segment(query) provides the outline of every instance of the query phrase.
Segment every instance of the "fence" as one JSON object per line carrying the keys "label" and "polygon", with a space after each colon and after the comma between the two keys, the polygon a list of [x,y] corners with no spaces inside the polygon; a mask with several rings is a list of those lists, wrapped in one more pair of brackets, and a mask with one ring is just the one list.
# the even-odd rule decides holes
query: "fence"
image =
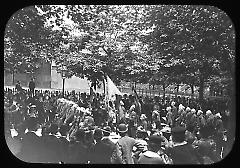
{"label": "fence", "polygon": [[[143,96],[144,97],[146,96],[151,97],[158,96],[162,96],[164,95],[164,91],[162,90],[143,89],[137,88],[136,91],[139,96]],[[185,92],[181,91],[177,92],[174,90],[167,90],[166,88],[165,95],[168,96],[179,96],[192,97],[197,98],[199,96],[198,92],[193,93],[195,94],[188,93],[190,92]],[[132,94],[132,89],[128,87],[118,87],[120,91],[124,94]],[[216,99],[227,99],[230,97],[223,95],[225,96],[209,96],[209,95],[205,93],[204,96],[205,98]]]}
{"label": "fence", "polygon": [[[143,89],[137,88],[136,91],[139,96],[149,96],[147,97],[162,96],[164,93],[164,91],[162,90],[157,90],[147,89]],[[189,96],[197,97],[199,95],[196,93],[193,95],[189,93],[183,92],[178,92],[171,90],[167,90],[165,91],[165,95],[174,95]],[[119,90],[123,93],[130,94],[132,93],[132,89],[130,88],[124,87],[126,88],[122,87],[119,87]]]}
{"label": "fence", "polygon": [[[163,90],[159,90],[143,89],[137,88],[136,91],[138,95],[143,97],[147,96],[150,97],[159,96],[163,96],[164,92]],[[193,95],[189,93],[185,92],[178,92],[171,90],[166,90],[165,93],[166,96],[181,96],[196,97],[194,98],[198,97],[198,93],[196,93]],[[41,93],[44,93],[46,90],[50,92],[50,94],[58,92],[60,94],[62,94],[62,89],[51,89],[45,88],[47,89],[40,88],[36,88],[35,90]],[[64,96],[66,96],[70,94],[72,90],[74,90],[76,94],[80,96],[80,94],[85,92],[85,93],[89,94],[89,92],[80,90],[73,89],[71,90],[65,90],[64,92]],[[132,94],[132,89],[128,87],[118,87],[119,90],[124,94]],[[214,96],[204,95],[204,97],[212,99],[228,99],[228,96]],[[16,87],[13,87],[5,86],[4,89],[6,91],[9,89],[11,89],[14,94],[17,92],[15,88]],[[30,90],[26,87],[24,87],[22,88],[28,91]]]}

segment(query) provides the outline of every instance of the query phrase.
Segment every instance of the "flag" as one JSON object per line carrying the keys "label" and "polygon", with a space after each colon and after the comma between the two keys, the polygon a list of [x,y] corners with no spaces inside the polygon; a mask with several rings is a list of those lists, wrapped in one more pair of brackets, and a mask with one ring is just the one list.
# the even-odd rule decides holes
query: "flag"
{"label": "flag", "polygon": [[116,100],[116,95],[122,95],[122,94],[113,82],[109,77],[110,76],[106,76],[107,80],[107,86],[106,84],[107,88],[107,93],[108,99],[112,101]]}
{"label": "flag", "polygon": [[118,112],[118,116],[116,112],[117,117],[116,117],[118,122],[120,120],[124,117],[124,112],[122,108],[121,103],[120,104],[122,94],[113,82],[109,77],[110,76],[106,75],[106,97],[107,103],[110,101],[114,102],[115,100],[115,108]]}

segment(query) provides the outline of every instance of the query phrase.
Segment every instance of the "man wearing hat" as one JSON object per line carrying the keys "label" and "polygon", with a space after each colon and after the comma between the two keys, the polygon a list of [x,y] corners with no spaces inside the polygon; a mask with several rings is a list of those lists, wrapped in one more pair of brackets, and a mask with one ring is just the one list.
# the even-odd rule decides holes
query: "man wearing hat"
{"label": "man wearing hat", "polygon": [[163,158],[158,154],[158,152],[161,148],[161,143],[163,142],[163,138],[162,140],[161,136],[155,135],[153,135],[149,137],[148,144],[148,150],[142,153],[142,155],[141,153],[139,158],[138,160],[138,164],[165,164],[165,162]]}
{"label": "man wearing hat", "polygon": [[96,142],[92,149],[91,150],[92,155],[91,153],[90,163],[97,164],[109,164],[111,163],[110,160],[113,150],[110,145],[105,144],[102,140],[103,136],[103,132],[102,130],[97,128],[94,132],[94,138]]}
{"label": "man wearing hat", "polygon": [[121,137],[117,142],[114,150],[112,155],[111,162],[111,163],[120,164],[134,164],[134,161],[132,156],[133,150],[134,145],[138,151],[144,150],[142,149],[141,148],[141,144],[135,140],[135,139],[128,136],[127,135],[128,127],[123,123],[118,126],[118,131]]}
{"label": "man wearing hat", "polygon": [[185,141],[185,133],[186,129],[184,127],[180,127],[178,126],[171,129],[172,136],[172,140],[173,142],[172,146],[167,148],[167,153],[171,158],[173,160],[173,164],[198,164],[199,162],[199,158],[200,158],[197,153],[192,146]]}
{"label": "man wearing hat", "polygon": [[103,138],[102,139],[103,143],[108,144],[106,145],[110,146],[113,150],[115,146],[114,142],[111,141],[110,137],[111,131],[111,127],[109,126],[107,126],[103,128]]}

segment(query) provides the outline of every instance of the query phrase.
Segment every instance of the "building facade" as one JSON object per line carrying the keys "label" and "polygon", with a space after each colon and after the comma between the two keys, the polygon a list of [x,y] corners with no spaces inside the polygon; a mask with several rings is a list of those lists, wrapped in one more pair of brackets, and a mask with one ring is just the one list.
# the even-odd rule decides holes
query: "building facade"
{"label": "building facade", "polygon": [[[36,86],[38,88],[50,89],[54,89],[61,90],[63,86],[63,80],[60,73],[57,73],[56,67],[54,63],[44,62],[42,66],[35,74],[19,73],[12,74],[5,71],[4,72],[4,86],[14,86],[19,80],[23,87],[28,87],[28,84],[31,78],[34,77]],[[82,92],[89,92],[89,87],[88,80],[86,79],[82,79],[75,76],[74,76],[69,79],[65,79],[65,84],[64,86],[65,90],[74,90]]]}

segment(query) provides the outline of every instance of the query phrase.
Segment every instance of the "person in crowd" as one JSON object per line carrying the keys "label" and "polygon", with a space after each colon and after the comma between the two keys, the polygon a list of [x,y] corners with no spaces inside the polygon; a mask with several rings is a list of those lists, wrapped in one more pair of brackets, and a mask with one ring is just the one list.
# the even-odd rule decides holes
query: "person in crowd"
{"label": "person in crowd", "polygon": [[59,163],[61,160],[61,149],[59,141],[57,137],[58,127],[58,125],[54,123],[52,123],[48,129],[49,134],[45,136],[45,147],[47,162],[52,163]]}
{"label": "person in crowd", "polygon": [[200,154],[201,158],[201,163],[204,164],[211,164],[220,160],[220,156],[219,158],[216,151],[216,144],[213,139],[209,138],[210,136],[209,131],[207,130],[208,128],[205,123],[201,123],[200,126],[200,139],[193,142],[194,149],[195,147],[197,151]]}
{"label": "person in crowd", "polygon": [[26,122],[27,132],[23,135],[22,142],[22,146],[21,151],[19,155],[19,158],[25,162],[36,163],[42,162],[42,158],[43,154],[42,152],[43,144],[42,144],[40,139],[39,136],[36,135],[37,127],[37,119],[33,117],[30,117]]}
{"label": "person in crowd", "polygon": [[21,140],[15,137],[12,137],[11,132],[11,130],[9,129],[5,131],[5,140],[8,147],[12,154],[18,158],[20,157],[19,155],[22,149],[22,144]]}
{"label": "person in crowd", "polygon": [[185,133],[186,129],[184,127],[180,127],[178,126],[171,129],[172,137],[172,143],[166,150],[168,156],[172,159],[174,165],[175,164],[199,164],[200,162],[200,158],[198,154],[195,150],[192,145],[187,143],[185,140]]}
{"label": "person in crowd", "polygon": [[75,135],[76,139],[76,141],[71,141],[69,145],[68,152],[69,157],[68,158],[68,162],[66,163],[76,163],[83,164],[87,163],[89,159],[88,146],[87,146],[85,141],[86,136],[85,131],[86,130],[79,128]]}
{"label": "person in crowd", "polygon": [[131,111],[129,115],[128,130],[128,135],[131,137],[135,138],[136,137],[137,125],[137,115],[135,111]]}
{"label": "person in crowd", "polygon": [[152,122],[155,128],[160,130],[162,128],[161,123],[161,118],[159,108],[160,107],[156,105],[155,104],[154,109],[152,113]]}
{"label": "person in crowd", "polygon": [[35,84],[33,77],[32,79],[31,77],[31,79],[28,86],[29,86],[29,89],[32,96],[34,96]]}
{"label": "person in crowd", "polygon": [[20,81],[17,81],[16,85],[15,86],[16,91],[19,93],[21,93],[23,89],[22,88]]}
{"label": "person in crowd", "polygon": [[91,150],[91,154],[90,163],[93,164],[110,164],[111,162],[111,156],[113,151],[111,147],[103,142],[102,137],[103,139],[103,131],[100,129],[95,129],[94,134],[94,139],[96,142],[92,149]]}
{"label": "person in crowd", "polygon": [[138,164],[167,164],[166,155],[164,157],[164,153],[163,153],[161,148],[163,140],[161,136],[155,135],[153,135],[149,137],[148,144],[148,150],[144,151],[140,156],[138,160]]}
{"label": "person in crowd", "polygon": [[140,125],[144,128],[142,129],[147,130],[148,127],[147,118],[145,114],[141,114],[140,119]]}
{"label": "person in crowd", "polygon": [[222,159],[222,152],[224,149],[226,145],[226,140],[224,138],[224,134],[225,130],[223,126],[223,123],[221,119],[222,117],[220,113],[218,113],[214,115],[214,120],[213,122],[215,130],[213,137],[213,138],[216,143],[216,149],[217,155],[221,157]]}
{"label": "person in crowd", "polygon": [[118,131],[121,137],[117,142],[116,146],[113,152],[111,159],[111,163],[124,164],[134,164],[134,161],[132,155],[133,148],[134,146],[138,149],[139,147],[140,149],[139,144],[135,139],[128,136],[127,133],[128,129],[126,125],[124,124],[120,124],[118,127]]}
{"label": "person in crowd", "polygon": [[171,127],[173,127],[173,114],[171,110],[171,107],[167,107],[166,110],[167,112],[166,117],[167,123],[165,123]]}
{"label": "person in crowd", "polygon": [[69,140],[68,142],[67,137],[68,139],[67,134],[70,128],[68,125],[61,125],[59,129],[60,136],[58,138],[59,143],[58,141],[59,145],[60,143],[61,152],[59,154],[60,156],[61,154],[60,159],[63,163],[67,163],[68,161],[68,152]]}
{"label": "person in crowd", "polygon": [[111,147],[112,151],[114,149],[115,145],[111,140],[109,137],[111,133],[111,127],[109,126],[105,126],[103,129],[103,135],[102,142],[106,144]]}
{"label": "person in crowd", "polygon": [[173,126],[175,126],[176,121],[175,121],[177,117],[178,111],[176,105],[175,107],[176,103],[175,101],[172,101],[171,104],[170,108],[171,107],[173,122]]}

